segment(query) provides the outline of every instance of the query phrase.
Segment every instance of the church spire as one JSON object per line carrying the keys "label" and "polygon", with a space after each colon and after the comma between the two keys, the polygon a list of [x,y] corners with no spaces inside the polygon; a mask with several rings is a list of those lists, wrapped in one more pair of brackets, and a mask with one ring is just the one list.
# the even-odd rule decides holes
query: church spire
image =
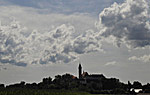
{"label": "church spire", "polygon": [[82,67],[80,63],[79,64],[79,68],[78,66],[79,72],[79,79],[83,78],[82,77]]}

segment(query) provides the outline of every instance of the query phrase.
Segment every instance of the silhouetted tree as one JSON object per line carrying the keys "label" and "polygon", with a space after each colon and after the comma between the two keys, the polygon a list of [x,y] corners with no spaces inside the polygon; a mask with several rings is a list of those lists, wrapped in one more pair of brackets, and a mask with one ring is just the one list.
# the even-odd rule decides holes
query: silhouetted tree
{"label": "silhouetted tree", "polygon": [[142,84],[140,82],[136,81],[134,81],[133,84],[133,88],[140,89],[142,88]]}
{"label": "silhouetted tree", "polygon": [[143,91],[146,93],[150,93],[150,84],[148,83],[145,85],[143,85]]}
{"label": "silhouetted tree", "polygon": [[131,89],[132,87],[132,83],[131,85],[130,81],[128,81],[128,89]]}
{"label": "silhouetted tree", "polygon": [[52,78],[50,77],[46,78],[43,78],[43,81],[41,81],[45,84],[51,84],[52,82]]}
{"label": "silhouetted tree", "polygon": [[4,88],[5,87],[4,84],[0,84],[0,88]]}
{"label": "silhouetted tree", "polygon": [[[142,89],[146,92],[150,92],[150,84],[147,84],[143,86],[142,85],[140,82],[136,81],[132,85],[129,80],[128,83],[128,84],[121,83],[119,80],[120,79],[112,78],[100,78],[94,79],[96,78],[90,77],[89,80],[87,76],[87,80],[82,79],[78,79],[74,76],[70,74],[65,74],[63,75],[59,75],[55,76],[54,80],[53,81],[51,77],[45,78],[43,78],[42,82],[38,83],[26,83],[23,81],[22,81],[19,83],[14,84],[7,86],[6,87],[6,91],[8,87],[10,89],[13,91],[16,91],[16,89],[22,90],[27,89],[40,90],[41,88],[44,92],[45,90],[48,91],[54,90],[59,91],[60,90],[79,91],[83,91],[88,92],[94,94],[127,94],[132,93],[130,94],[135,94],[135,91],[130,91],[131,88],[144,88]],[[0,88],[4,88],[5,89],[3,84],[0,84]]]}

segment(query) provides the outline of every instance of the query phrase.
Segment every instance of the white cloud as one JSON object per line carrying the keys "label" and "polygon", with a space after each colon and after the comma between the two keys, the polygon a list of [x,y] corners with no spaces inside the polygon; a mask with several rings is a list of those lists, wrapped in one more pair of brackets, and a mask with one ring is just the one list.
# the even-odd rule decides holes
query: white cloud
{"label": "white cloud", "polygon": [[25,48],[23,46],[25,43],[25,39],[23,35],[21,35],[21,31],[25,30],[23,29],[25,28],[20,28],[20,24],[19,26],[18,22],[14,21],[10,23],[9,26],[0,26],[0,31],[1,29],[0,34],[0,62],[3,63],[9,63],[20,66],[26,66],[26,63],[23,62],[19,60],[16,60],[22,56],[18,55],[24,53],[21,51]]}
{"label": "white cloud", "polygon": [[129,60],[134,61],[139,61],[143,62],[147,63],[145,62],[150,62],[150,55],[144,55],[140,57],[134,56],[130,57]]}
{"label": "white cloud", "polygon": [[[28,48],[32,47],[35,48],[31,50],[33,56],[36,55],[41,55],[41,57],[39,57],[39,63],[41,64],[45,64],[50,62],[55,63],[60,62],[67,63],[74,60],[78,58],[79,55],[96,51],[100,51],[101,50],[101,46],[100,43],[97,43],[94,38],[90,37],[91,35],[86,34],[82,34],[76,37],[73,36],[73,35],[75,31],[74,27],[69,25],[70,26],[68,26],[64,24],[51,31],[40,34],[36,33],[32,33],[29,38],[31,39],[34,37],[34,39],[32,40],[30,40],[31,46],[30,44]],[[36,34],[38,35],[34,36],[31,35]],[[96,48],[91,48],[94,47]],[[91,31],[92,33],[92,30]],[[38,52],[39,51],[41,52]]]}
{"label": "white cloud", "polygon": [[14,6],[0,6],[0,12],[1,10],[0,19],[2,23],[0,29],[0,37],[1,35],[0,42],[0,59],[2,64],[9,63],[15,65],[21,66],[25,66],[28,64],[32,64],[37,63],[42,64],[64,62],[62,63],[67,63],[72,61],[76,59],[81,55],[87,53],[98,51],[102,51],[100,42],[97,43],[98,40],[94,38],[94,36],[88,34],[94,32],[93,30],[89,30],[89,32],[84,33],[85,31],[89,29],[94,28],[94,24],[95,20],[87,14],[74,14],[68,15],[56,13],[42,14],[41,13],[43,10],[26,7]]}
{"label": "white cloud", "polygon": [[109,62],[105,64],[107,66],[112,65],[116,65],[118,63],[115,61],[111,61],[113,62]]}
{"label": "white cloud", "polygon": [[127,47],[131,48],[145,47],[150,45],[150,28],[149,30],[150,24],[150,17],[148,1],[146,0],[126,0],[124,3],[120,4],[115,3],[108,8],[106,8],[100,13],[99,17],[99,21],[97,24],[98,29],[99,27],[100,32],[100,36],[106,38],[113,37],[115,43],[119,46],[123,43],[127,45]]}
{"label": "white cloud", "polygon": [[102,51],[101,47],[101,43],[96,39],[94,35],[92,35],[94,31],[90,30],[77,36],[72,35],[76,32],[74,27],[70,25],[66,25],[64,24],[53,29],[48,31],[42,32],[43,31],[33,30],[27,37],[24,32],[28,31],[28,29],[24,27],[21,26],[18,21],[14,21],[10,23],[12,24],[6,25],[1,25],[0,30],[1,28],[0,35],[1,37],[0,42],[1,46],[0,47],[0,62],[4,64],[5,63],[7,63],[19,66],[25,66],[28,64],[38,64],[57,63],[67,63],[76,59],[81,55],[84,54],[97,51]]}
{"label": "white cloud", "polygon": [[1,10],[0,19],[3,22],[1,23],[6,25],[9,24],[10,21],[15,18],[16,20],[20,21],[21,25],[23,25],[27,27],[30,31],[34,29],[45,31],[55,28],[63,24],[69,24],[73,25],[76,29],[77,33],[78,34],[85,31],[89,29],[93,29],[95,28],[94,24],[96,20],[95,19],[94,17],[90,16],[90,14],[80,13],[76,13],[68,15],[68,14],[55,13],[53,12],[43,13],[44,9],[38,9],[30,7],[26,7],[16,6],[8,5],[10,6],[0,6],[0,12]]}

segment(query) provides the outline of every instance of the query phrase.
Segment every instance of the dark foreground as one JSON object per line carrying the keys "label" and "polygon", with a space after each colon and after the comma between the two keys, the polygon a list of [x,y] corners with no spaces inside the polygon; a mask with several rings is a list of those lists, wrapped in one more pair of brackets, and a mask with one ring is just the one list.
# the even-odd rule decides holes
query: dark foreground
{"label": "dark foreground", "polygon": [[[74,91],[60,90],[41,90],[37,89],[39,90],[35,89],[1,89],[0,91],[0,95],[117,95],[115,94],[92,94],[85,92]],[[116,94],[119,95],[128,95],[126,94]]]}
{"label": "dark foreground", "polygon": [[62,90],[41,90],[37,89],[39,90],[35,89],[4,89],[2,90],[1,88],[0,95],[91,95],[89,93],[83,92],[68,91]]}
{"label": "dark foreground", "polygon": [[63,75],[57,75],[53,80],[51,77],[45,78],[43,78],[42,82],[38,83],[27,83],[23,81],[22,81],[19,83],[12,84],[5,86],[4,84],[0,84],[0,95],[105,95],[103,94],[108,95],[134,95],[136,94],[134,90],[131,91],[130,89],[133,88],[137,89],[141,89],[143,90],[139,93],[150,93],[150,84],[142,85],[140,82],[136,81],[132,83],[128,82],[128,84],[123,83],[118,80],[120,79],[112,78],[107,78],[101,74],[100,77],[96,78],[96,80],[86,80],[86,82],[83,78],[79,79],[69,74],[65,74]]}

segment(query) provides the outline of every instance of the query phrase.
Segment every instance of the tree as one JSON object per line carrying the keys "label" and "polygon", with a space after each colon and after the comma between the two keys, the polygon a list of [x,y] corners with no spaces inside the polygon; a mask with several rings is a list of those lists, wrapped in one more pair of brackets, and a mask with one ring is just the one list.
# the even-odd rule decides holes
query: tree
{"label": "tree", "polygon": [[4,84],[0,84],[0,88],[4,88],[5,87]]}
{"label": "tree", "polygon": [[142,84],[140,82],[136,81],[134,81],[133,84],[133,88],[140,89],[142,88]]}
{"label": "tree", "polygon": [[23,81],[20,82],[20,87],[23,88],[25,87],[25,82]]}
{"label": "tree", "polygon": [[52,78],[50,77],[46,78],[43,78],[43,81],[41,81],[45,84],[51,84],[52,82]]}
{"label": "tree", "polygon": [[131,85],[130,81],[128,81],[128,89],[131,89],[132,87],[132,83]]}

